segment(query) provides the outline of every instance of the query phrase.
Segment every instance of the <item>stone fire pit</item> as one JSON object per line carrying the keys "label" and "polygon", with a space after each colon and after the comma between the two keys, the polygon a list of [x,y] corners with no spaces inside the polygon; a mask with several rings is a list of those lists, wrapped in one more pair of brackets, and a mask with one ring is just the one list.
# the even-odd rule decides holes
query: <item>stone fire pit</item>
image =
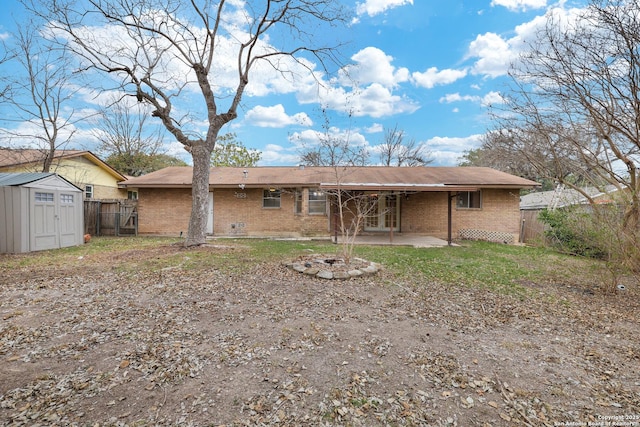
{"label": "stone fire pit", "polygon": [[382,268],[379,264],[359,258],[354,258],[347,264],[342,257],[331,255],[322,255],[314,254],[301,256],[291,262],[286,264],[287,267],[306,275],[313,276],[323,279],[331,280],[333,279],[340,280],[344,280],[362,276],[375,274]]}

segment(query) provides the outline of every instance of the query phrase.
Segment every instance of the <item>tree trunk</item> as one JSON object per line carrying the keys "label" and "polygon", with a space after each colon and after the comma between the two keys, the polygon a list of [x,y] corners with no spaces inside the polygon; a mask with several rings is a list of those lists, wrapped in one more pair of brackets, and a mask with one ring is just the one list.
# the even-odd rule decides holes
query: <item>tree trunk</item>
{"label": "tree trunk", "polygon": [[186,247],[200,245],[206,243],[206,234],[208,207],[209,179],[210,175],[210,159],[212,151],[204,142],[199,143],[194,143],[191,147],[191,153],[193,161],[192,192],[192,207],[187,238],[185,244]]}

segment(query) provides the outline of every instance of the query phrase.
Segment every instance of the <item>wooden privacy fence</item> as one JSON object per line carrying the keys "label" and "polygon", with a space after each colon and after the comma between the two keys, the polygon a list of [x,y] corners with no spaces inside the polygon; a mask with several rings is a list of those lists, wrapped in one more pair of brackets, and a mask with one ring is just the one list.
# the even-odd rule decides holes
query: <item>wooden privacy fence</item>
{"label": "wooden privacy fence", "polygon": [[137,200],[122,199],[122,200],[84,200],[85,234],[89,234],[99,236],[110,236],[137,235],[138,231],[137,206]]}
{"label": "wooden privacy fence", "polygon": [[544,237],[545,225],[538,218],[541,210],[520,210],[521,218],[521,229],[520,238],[522,243],[537,244],[544,242],[545,236]]}

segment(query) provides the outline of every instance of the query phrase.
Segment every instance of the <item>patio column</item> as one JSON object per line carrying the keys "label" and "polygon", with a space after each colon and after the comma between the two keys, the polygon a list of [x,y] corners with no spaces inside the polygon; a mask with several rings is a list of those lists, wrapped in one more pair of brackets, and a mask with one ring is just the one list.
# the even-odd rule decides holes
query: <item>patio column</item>
{"label": "patio column", "polygon": [[451,191],[448,191],[448,234],[447,241],[449,246],[453,245],[452,244],[452,209],[451,202],[453,198],[457,195],[457,193],[453,195]]}

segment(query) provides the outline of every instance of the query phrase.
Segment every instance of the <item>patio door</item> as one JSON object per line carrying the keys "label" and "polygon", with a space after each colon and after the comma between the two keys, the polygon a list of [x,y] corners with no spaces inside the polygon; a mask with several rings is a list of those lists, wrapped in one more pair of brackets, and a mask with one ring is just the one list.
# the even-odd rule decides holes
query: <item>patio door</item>
{"label": "patio door", "polygon": [[393,230],[398,232],[399,228],[400,204],[398,195],[379,194],[377,195],[371,195],[368,199],[364,228],[365,231],[388,231]]}

